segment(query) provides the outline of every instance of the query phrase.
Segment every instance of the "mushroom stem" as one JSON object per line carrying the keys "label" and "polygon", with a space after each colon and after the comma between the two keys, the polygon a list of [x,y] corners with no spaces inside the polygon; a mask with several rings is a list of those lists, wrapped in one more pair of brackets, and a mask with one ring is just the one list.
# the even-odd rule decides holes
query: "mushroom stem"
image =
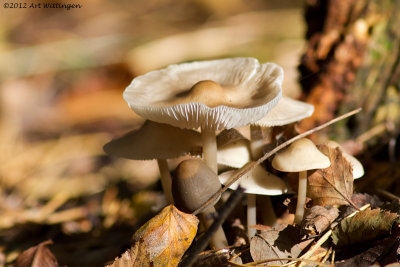
{"label": "mushroom stem", "polygon": [[[272,131],[272,127],[263,127],[256,125],[250,125],[250,136],[251,138],[250,145],[252,160],[256,160],[263,155],[263,149],[265,142],[269,142],[271,138]],[[262,215],[263,213],[263,218],[266,217],[268,218],[266,225],[271,226],[275,223],[276,219],[275,213],[273,209],[272,202],[269,196],[265,196],[267,206],[263,206]],[[250,198],[248,198],[248,214],[250,213],[249,208],[254,209],[254,214],[256,214],[256,199],[254,196],[254,207],[250,207]],[[254,215],[254,223],[251,224],[256,224],[256,215]],[[264,136],[265,136],[267,140],[264,140]],[[248,221],[248,226],[251,223]],[[251,237],[249,230],[249,237]],[[248,220],[250,217],[248,215]],[[254,229],[254,234],[256,232]]]}
{"label": "mushroom stem", "polygon": [[307,171],[303,171],[299,172],[299,180],[298,193],[296,210],[294,222],[296,224],[300,224],[303,218],[304,214],[304,208],[306,200],[307,184]]}
{"label": "mushroom stem", "polygon": [[217,165],[217,150],[216,135],[214,130],[202,126],[201,130],[201,134],[203,149],[203,157],[204,161],[210,169],[215,172],[216,174],[218,170]]}
{"label": "mushroom stem", "polygon": [[256,195],[254,194],[247,194],[247,221],[248,235],[249,239],[255,235],[256,233],[256,229],[250,226],[253,226],[257,224],[256,219]]}
{"label": "mushroom stem", "polygon": [[[219,249],[227,247],[228,245],[227,241],[226,236],[221,226],[217,230],[210,241],[210,245],[212,249]],[[200,219],[203,223],[206,229],[208,229],[211,225],[213,223],[214,219],[212,215],[217,213],[214,207],[215,206],[209,205],[203,212],[199,214]]]}
{"label": "mushroom stem", "polygon": [[171,173],[170,175],[168,164],[166,159],[157,159],[159,169],[161,180],[162,187],[166,198],[167,204],[169,204],[173,203],[173,199],[171,187],[172,182]]}
{"label": "mushroom stem", "polygon": [[[256,160],[261,157],[264,153],[263,152],[263,146],[264,146],[267,141],[267,144],[270,140],[272,132],[272,127],[265,127],[263,128],[259,126],[255,125],[250,125],[250,135],[251,141],[250,145],[252,157],[252,160]],[[264,140],[264,136],[265,138],[267,140]]]}

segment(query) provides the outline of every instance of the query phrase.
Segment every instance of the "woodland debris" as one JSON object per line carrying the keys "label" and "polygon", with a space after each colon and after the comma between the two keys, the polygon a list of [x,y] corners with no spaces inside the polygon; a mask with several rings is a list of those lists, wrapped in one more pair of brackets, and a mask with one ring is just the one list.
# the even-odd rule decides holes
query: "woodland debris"
{"label": "woodland debris", "polygon": [[308,232],[312,235],[316,234],[318,235],[328,228],[333,221],[339,216],[339,210],[335,207],[331,207],[314,206],[309,209],[306,212],[304,219],[302,223],[302,230]]}
{"label": "woodland debris", "polygon": [[353,180],[351,166],[349,162],[342,156],[342,152],[338,148],[334,149],[324,145],[319,145],[318,147],[321,152],[327,156],[328,156],[331,162],[331,166],[327,168],[315,171],[308,178],[308,195],[313,201],[313,205],[327,206],[330,205],[344,205],[351,204],[351,197],[353,193]]}

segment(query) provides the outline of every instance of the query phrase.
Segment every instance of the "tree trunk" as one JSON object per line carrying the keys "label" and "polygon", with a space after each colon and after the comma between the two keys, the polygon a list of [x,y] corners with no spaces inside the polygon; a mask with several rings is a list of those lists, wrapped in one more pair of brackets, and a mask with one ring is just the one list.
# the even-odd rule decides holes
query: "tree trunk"
{"label": "tree trunk", "polygon": [[306,36],[308,41],[306,51],[302,57],[299,68],[301,75],[301,83],[306,101],[315,105],[315,112],[313,116],[302,123],[301,128],[307,129],[324,122],[338,115],[359,107],[363,109],[361,113],[350,119],[333,126],[330,130],[337,139],[347,139],[356,137],[381,123],[390,135],[397,136],[400,126],[400,0],[307,0],[305,17],[308,29]]}

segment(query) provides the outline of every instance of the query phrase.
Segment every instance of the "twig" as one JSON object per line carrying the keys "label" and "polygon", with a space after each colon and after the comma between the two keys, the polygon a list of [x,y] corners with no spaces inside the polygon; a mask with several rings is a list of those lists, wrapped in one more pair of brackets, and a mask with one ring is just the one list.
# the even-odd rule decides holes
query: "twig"
{"label": "twig", "polygon": [[239,186],[230,196],[221,208],[218,209],[218,216],[204,234],[190,247],[186,253],[187,256],[180,262],[179,267],[188,267],[192,266],[201,252],[206,248],[211,238],[217,230],[222,224],[233,210],[242,197],[243,195],[244,189]]}
{"label": "twig", "polygon": [[279,151],[297,140],[298,140],[314,133],[321,130],[326,127],[337,122],[353,115],[361,111],[361,108],[359,108],[340,116],[325,123],[321,125],[307,131],[292,138],[276,147],[272,150],[264,155],[256,161],[246,165],[238,170],[238,174],[231,178],[231,180],[226,183],[224,187],[223,187],[218,191],[208,200],[191,214],[196,215],[199,213],[205,208],[212,203],[224,192],[234,183],[238,180],[245,174],[253,169],[257,165],[261,163]]}
{"label": "twig", "polygon": [[[312,260],[299,258],[277,258],[273,259],[268,259],[260,261],[243,264],[239,264],[231,262],[229,262],[231,265],[239,267],[258,266],[265,266],[265,263],[273,261],[286,260],[290,260],[303,262],[316,265],[319,266],[330,267],[330,265]],[[281,266],[286,266],[284,265],[278,265]]]}
{"label": "twig", "polygon": [[363,144],[372,138],[388,130],[388,128],[387,123],[381,123],[373,127],[367,131],[358,136],[355,141],[358,143]]}
{"label": "twig", "polygon": [[377,192],[387,198],[391,200],[394,200],[399,201],[400,199],[400,197],[396,196],[396,195],[389,192],[383,189],[378,189]]}

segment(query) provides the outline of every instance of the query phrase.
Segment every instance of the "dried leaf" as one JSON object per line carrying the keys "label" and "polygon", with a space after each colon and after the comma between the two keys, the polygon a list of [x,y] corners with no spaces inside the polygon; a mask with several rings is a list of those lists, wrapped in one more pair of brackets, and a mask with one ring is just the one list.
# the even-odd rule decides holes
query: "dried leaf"
{"label": "dried leaf", "polygon": [[352,217],[343,219],[340,223],[334,230],[332,234],[332,238],[335,245],[339,247],[343,247],[358,243],[371,241],[383,236],[389,234],[392,229],[393,224],[398,217],[397,213],[393,213],[379,209],[368,209],[358,213]]}
{"label": "dried leaf", "polygon": [[[291,225],[285,225],[282,229],[276,230],[274,229],[265,231],[253,237],[250,242],[250,252],[252,257],[254,261],[261,261],[269,259],[283,258],[287,258],[291,257],[294,258],[298,257],[302,250],[313,241],[310,239],[305,241],[301,240],[300,230]],[[272,265],[280,264],[284,264],[288,261],[284,260],[278,261],[272,261],[268,263]]]}
{"label": "dried leaf", "polygon": [[325,145],[319,145],[318,147],[321,152],[327,156],[328,156],[331,162],[331,166],[327,168],[315,171],[308,178],[307,196],[313,200],[313,205],[328,206],[341,205],[345,205],[350,203],[353,191],[353,182],[352,169],[350,164],[342,155],[340,148],[331,148]]}
{"label": "dried leaf", "polygon": [[[385,262],[395,263],[399,266],[397,262],[397,250],[399,246],[399,240],[392,236],[391,237],[381,240],[376,241],[371,244],[367,242],[367,249],[364,248],[360,253],[355,249],[346,249],[347,252],[353,254],[350,258],[347,258],[343,261],[338,260],[335,264],[336,267],[351,267],[355,266],[360,267],[367,267],[371,266],[378,261],[384,259]],[[387,266],[386,264],[374,265],[377,266]]]}
{"label": "dried leaf", "polygon": [[190,245],[196,234],[197,230],[198,220],[196,216],[182,212],[172,205],[163,209],[161,213],[151,219],[138,230],[133,237],[135,243],[133,247],[127,251],[119,258],[115,259],[114,263],[108,266],[112,267],[133,266],[177,266],[184,253]]}
{"label": "dried leaf", "polygon": [[52,241],[45,241],[41,243],[24,251],[20,254],[16,260],[15,267],[58,267],[59,265],[56,258],[47,246],[48,245],[52,244]]}
{"label": "dried leaf", "polygon": [[328,228],[331,223],[339,216],[339,211],[336,207],[331,207],[313,206],[312,208],[308,209],[305,215],[302,226],[302,229],[306,229],[304,230],[311,232],[311,234],[319,234],[321,233]]}

